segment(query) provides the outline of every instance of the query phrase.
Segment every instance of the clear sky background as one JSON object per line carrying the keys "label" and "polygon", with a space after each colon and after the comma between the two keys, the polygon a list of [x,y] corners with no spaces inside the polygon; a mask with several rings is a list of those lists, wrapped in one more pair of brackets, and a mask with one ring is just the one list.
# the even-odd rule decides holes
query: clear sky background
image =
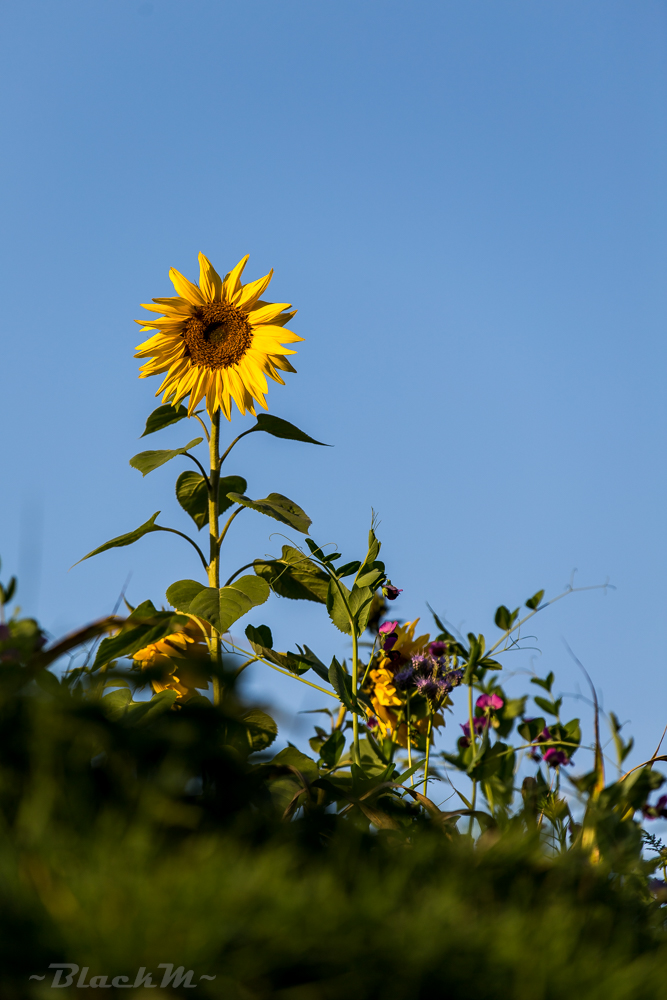
{"label": "clear sky background", "polygon": [[[399,618],[427,617],[426,600],[458,627],[497,637],[492,614],[500,602],[515,607],[541,587],[554,597],[572,577],[583,586],[611,581],[617,590],[573,595],[535,619],[533,652],[506,658],[507,668],[557,672],[556,691],[574,696],[565,711],[591,720],[583,679],[564,648],[565,639],[594,678],[605,706],[628,720],[638,742],[635,763],[651,754],[667,721],[665,654],[665,349],[667,5],[655,0],[465,0],[432,2],[280,0],[23,0],[2,5],[0,40],[2,349],[0,375],[3,429],[0,534],[3,578],[19,572],[21,604],[55,635],[111,610],[129,574],[128,599],[162,601],[169,582],[198,574],[197,556],[176,536],[156,535],[68,570],[87,551],[163,510],[163,523],[188,531],[189,520],[173,498],[176,462],[142,479],[127,460],[145,447],[179,447],[196,434],[182,424],[138,443],[158,383],[137,380],[138,304],[170,293],[170,265],[196,280],[200,249],[223,273],[248,252],[250,279],[276,268],[270,298],[297,305],[298,373],[269,391],[270,410],[334,446],[328,450],[253,435],[239,446],[228,472],[246,475],[251,497],[283,492],[306,508],[318,542],[336,542],[347,559],[362,556],[373,507],[391,577],[405,591],[394,607]],[[320,607],[273,599],[247,620],[271,625],[280,650],[305,641],[324,658],[347,649]],[[250,512],[237,519],[226,559],[229,570],[281,547],[272,522]],[[284,711],[321,706],[327,699],[264,668],[253,668],[248,690]],[[239,417],[230,434],[252,425]]]}

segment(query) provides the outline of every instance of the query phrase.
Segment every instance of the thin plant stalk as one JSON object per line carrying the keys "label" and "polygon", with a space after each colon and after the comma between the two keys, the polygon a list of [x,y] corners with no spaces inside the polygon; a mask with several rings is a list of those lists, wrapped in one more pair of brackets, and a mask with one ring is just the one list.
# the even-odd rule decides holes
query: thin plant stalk
{"label": "thin plant stalk", "polygon": [[[356,623],[352,622],[353,657],[352,670],[352,690],[356,703],[358,680],[358,638],[357,634]],[[354,757],[356,763],[360,765],[361,761],[359,739],[359,723],[358,714],[356,710],[352,712]]]}
{"label": "thin plant stalk", "polygon": [[[474,725],[473,694],[473,681],[471,677],[468,687],[468,705],[469,717],[470,739],[470,744],[474,758],[476,751],[476,745]],[[472,781],[471,812],[468,833],[472,836],[476,798],[477,782],[473,777]]]}
{"label": "thin plant stalk", "polygon": [[[411,722],[410,699],[409,691],[406,698],[406,712],[407,734],[408,764],[409,768],[412,769],[412,756],[411,733]],[[414,787],[414,774],[411,774],[410,779],[411,787]]]}
{"label": "thin plant stalk", "polygon": [[427,793],[428,772],[430,756],[431,739],[433,718],[433,712],[431,709],[429,712],[427,733],[426,738],[426,753],[424,771],[424,797]]}

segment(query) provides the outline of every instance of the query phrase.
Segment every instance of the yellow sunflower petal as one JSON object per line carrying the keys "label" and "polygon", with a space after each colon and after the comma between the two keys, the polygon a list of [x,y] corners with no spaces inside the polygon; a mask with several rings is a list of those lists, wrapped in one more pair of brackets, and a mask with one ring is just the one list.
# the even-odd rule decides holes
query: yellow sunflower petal
{"label": "yellow sunflower petal", "polygon": [[240,279],[250,255],[245,255],[226,277],[223,284],[223,300],[231,302],[237,291],[241,286]]}
{"label": "yellow sunflower petal", "polygon": [[185,299],[193,305],[204,305],[206,301],[199,288],[192,283],[174,268],[170,268],[169,277],[180,296]]}
{"label": "yellow sunflower petal", "polygon": [[247,314],[249,320],[253,326],[259,324],[272,322],[280,313],[289,308],[289,304],[279,303],[264,303],[260,306],[257,302],[251,311],[250,309]]}
{"label": "yellow sunflower petal", "polygon": [[253,307],[263,292],[268,287],[273,275],[273,268],[269,273],[262,278],[244,285],[240,290],[236,292],[232,301],[237,307],[243,309],[246,313]]}
{"label": "yellow sunflower petal", "polygon": [[208,259],[201,253],[199,253],[200,275],[200,288],[206,299],[211,302],[217,301],[221,301],[222,295],[222,280]]}

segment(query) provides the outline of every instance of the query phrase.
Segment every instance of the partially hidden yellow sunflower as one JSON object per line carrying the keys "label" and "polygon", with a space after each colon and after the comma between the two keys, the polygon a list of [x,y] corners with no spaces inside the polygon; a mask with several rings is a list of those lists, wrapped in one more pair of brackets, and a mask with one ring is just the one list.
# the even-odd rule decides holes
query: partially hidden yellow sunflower
{"label": "partially hidden yellow sunflower", "polygon": [[205,639],[210,633],[210,627],[205,631],[199,621],[190,620],[182,629],[140,650],[133,655],[133,660],[141,670],[150,669],[152,673],[151,684],[156,693],[166,690],[173,690],[177,692],[179,702],[184,702],[197,693],[196,689],[207,690],[210,673],[210,654]]}
{"label": "partially hidden yellow sunflower", "polygon": [[178,295],[174,297],[152,299],[155,305],[143,304],[143,308],[162,315],[156,319],[135,321],[142,325],[142,331],[159,331],[138,347],[136,357],[152,359],[140,368],[140,378],[167,373],[156,395],[164,392],[163,402],[176,406],[189,395],[188,414],[191,415],[204,397],[209,415],[221,410],[229,421],[233,399],[242,414],[255,414],[255,403],[266,409],[267,376],[280,384],[285,384],[278,371],[296,372],[286,356],[297,352],[284,346],[304,339],[284,327],[295,314],[289,303],[270,303],[260,299],[272,279],[273,269],[263,278],[243,285],[241,278],[248,259],[247,255],[222,279],[205,256],[199,253],[200,275],[199,285],[194,284],[173,268],[168,273]]}

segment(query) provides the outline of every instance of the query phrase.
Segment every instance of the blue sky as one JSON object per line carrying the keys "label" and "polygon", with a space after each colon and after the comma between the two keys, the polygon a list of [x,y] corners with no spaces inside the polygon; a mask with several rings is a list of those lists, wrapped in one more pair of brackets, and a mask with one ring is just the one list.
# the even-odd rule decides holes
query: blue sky
{"label": "blue sky", "polygon": [[[158,534],[67,571],[83,553],[162,510],[164,523],[185,529],[188,522],[173,498],[174,462],[143,479],[127,462],[141,448],[181,446],[194,435],[181,425],[138,443],[157,385],[137,380],[138,304],[169,292],[170,265],[194,279],[200,249],[224,272],[247,252],[251,279],[275,267],[271,297],[297,305],[298,374],[270,392],[269,409],[335,447],[325,450],[253,435],[240,446],[228,472],[246,475],[252,497],[277,491],[294,498],[311,515],[316,540],[337,543],[347,559],[361,555],[374,507],[391,577],[405,591],[394,607],[401,618],[427,617],[426,600],[461,628],[497,636],[492,614],[500,602],[515,607],[542,586],[554,597],[572,577],[585,586],[610,581],[617,590],[573,595],[536,619],[532,652],[507,657],[508,669],[554,670],[572,713],[591,718],[583,682],[562,641],[569,643],[597,683],[604,704],[630,723],[642,759],[651,753],[667,720],[663,620],[665,597],[665,341],[667,11],[664,3],[603,0],[428,2],[225,2],[221,0],[26,0],[3,6],[0,42],[3,331],[2,343],[3,485],[0,495],[2,578],[20,572],[21,604],[55,635],[111,610],[129,573],[128,599],[162,601],[169,582],[197,574],[196,558],[178,538]],[[306,641],[324,657],[347,650],[319,607],[273,600],[251,619],[271,624],[278,649]],[[237,520],[227,557],[230,570],[283,544],[267,519],[247,513]],[[316,707],[325,699],[260,667],[248,680],[252,693],[286,711]],[[253,423],[238,418],[230,434]]]}

